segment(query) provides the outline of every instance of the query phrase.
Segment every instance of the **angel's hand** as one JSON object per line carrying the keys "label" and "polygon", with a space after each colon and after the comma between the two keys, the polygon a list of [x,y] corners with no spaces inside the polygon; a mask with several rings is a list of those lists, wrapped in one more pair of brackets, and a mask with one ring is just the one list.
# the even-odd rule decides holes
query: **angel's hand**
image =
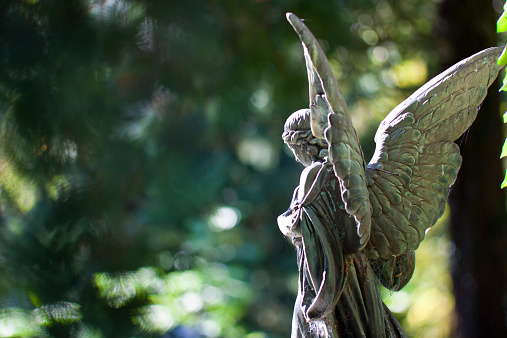
{"label": "angel's hand", "polygon": [[297,187],[294,192],[292,200],[289,209],[277,217],[277,222],[280,230],[284,235],[292,238],[301,236],[300,223],[299,221],[300,217],[300,205],[298,202],[298,194],[301,187]]}
{"label": "angel's hand", "polygon": [[290,208],[282,214],[278,216],[277,221],[280,230],[285,236],[290,237],[301,237],[301,231],[300,227],[299,218],[300,209],[293,210],[295,209]]}

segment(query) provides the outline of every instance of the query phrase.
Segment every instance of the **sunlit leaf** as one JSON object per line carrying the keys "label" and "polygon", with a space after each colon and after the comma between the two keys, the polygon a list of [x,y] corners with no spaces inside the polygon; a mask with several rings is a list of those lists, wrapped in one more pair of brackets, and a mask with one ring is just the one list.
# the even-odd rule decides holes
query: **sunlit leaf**
{"label": "sunlit leaf", "polygon": [[39,307],[42,305],[40,300],[38,296],[32,291],[28,291],[28,297],[30,301],[34,306]]}
{"label": "sunlit leaf", "polygon": [[167,306],[161,305],[149,305],[138,309],[138,310],[136,315],[132,317],[133,323],[140,326],[145,332],[160,334],[167,332],[174,324],[174,317],[171,311]]}
{"label": "sunlit leaf", "polygon": [[106,273],[96,273],[94,276],[94,282],[99,292],[100,297],[107,299],[109,305],[115,308],[119,308],[122,307],[136,296],[137,292],[136,287],[138,283],[137,279],[134,273],[128,273],[113,275]]}
{"label": "sunlit leaf", "polygon": [[501,88],[500,87],[499,91],[507,91],[507,75],[506,75],[503,80],[503,84]]}
{"label": "sunlit leaf", "polygon": [[497,31],[498,33],[507,31],[507,11],[506,9],[497,22]]}
{"label": "sunlit leaf", "polygon": [[497,62],[500,65],[506,65],[507,63],[507,54],[506,49],[507,51],[507,45],[504,49]]}
{"label": "sunlit leaf", "polygon": [[501,187],[502,189],[506,187],[507,187],[507,171],[506,173],[503,183],[502,181]]}
{"label": "sunlit leaf", "polygon": [[44,326],[50,326],[56,323],[67,324],[78,322],[82,319],[83,316],[81,311],[81,307],[79,304],[67,302],[58,302],[54,304],[44,305],[34,310],[35,319],[39,325]]}
{"label": "sunlit leaf", "polygon": [[506,139],[502,148],[502,152],[501,153],[500,158],[502,158],[506,156],[507,156],[507,139]]}

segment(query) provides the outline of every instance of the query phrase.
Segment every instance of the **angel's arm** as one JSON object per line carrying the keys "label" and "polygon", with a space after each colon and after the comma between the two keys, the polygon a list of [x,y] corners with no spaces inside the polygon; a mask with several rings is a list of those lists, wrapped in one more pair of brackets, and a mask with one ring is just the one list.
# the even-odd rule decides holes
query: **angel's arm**
{"label": "angel's arm", "polygon": [[300,185],[295,189],[289,209],[277,218],[277,222],[281,232],[286,236],[291,237],[301,237],[301,232],[298,220],[301,217],[300,212],[301,207],[315,198],[318,191],[322,184],[322,182],[317,182],[319,175],[324,165],[320,162],[315,162],[304,169],[300,177]]}

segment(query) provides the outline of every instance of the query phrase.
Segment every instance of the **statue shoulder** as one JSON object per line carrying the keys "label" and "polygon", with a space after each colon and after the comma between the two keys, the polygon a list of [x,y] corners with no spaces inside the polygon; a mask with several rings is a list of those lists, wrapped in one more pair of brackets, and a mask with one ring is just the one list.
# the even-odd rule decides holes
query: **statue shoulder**
{"label": "statue shoulder", "polygon": [[314,162],[309,166],[305,168],[301,174],[300,178],[300,182],[298,194],[298,202],[302,202],[304,198],[308,193],[314,184],[315,180],[317,177],[319,172],[323,166],[323,162]]}

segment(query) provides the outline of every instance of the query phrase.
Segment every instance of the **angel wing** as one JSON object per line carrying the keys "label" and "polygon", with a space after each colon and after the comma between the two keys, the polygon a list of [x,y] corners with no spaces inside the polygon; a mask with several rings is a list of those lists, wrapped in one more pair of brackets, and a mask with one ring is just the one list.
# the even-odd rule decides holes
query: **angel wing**
{"label": "angel wing", "polygon": [[344,99],[324,53],[312,33],[297,16],[291,13],[287,13],[287,18],[299,36],[303,44],[310,86],[310,103],[312,132],[316,137],[327,140],[329,148],[329,158],[333,165],[335,175],[340,178],[340,188],[346,211],[355,219],[357,226],[357,231],[360,241],[360,249],[364,248],[368,242],[370,236],[371,208],[365,173],[365,165],[361,148]]}
{"label": "angel wing", "polygon": [[375,137],[376,150],[370,163],[365,167],[363,155],[344,100],[324,54],[315,38],[301,20],[289,12],[287,18],[298,34],[303,44],[310,86],[310,104],[312,119],[312,132],[316,137],[325,138],[329,146],[329,159],[340,182],[341,193],[347,212],[355,218],[362,246],[369,257],[386,259],[417,248],[423,239],[427,229],[433,226],[444,211],[449,188],[454,182],[461,164],[459,148],[454,142],[473,122],[490,85],[494,82],[501,67],[496,62],[502,52],[502,48],[491,48],[478,53],[460,62],[431,80],[391,112],[380,125]]}
{"label": "angel wing", "polygon": [[373,258],[379,257],[385,259],[393,255],[398,256],[408,250],[415,250],[424,238],[425,232],[434,225],[444,212],[449,189],[455,180],[462,161],[458,146],[453,142],[467,130],[475,119],[490,85],[494,82],[502,66],[496,65],[503,48],[491,48],[482,51],[458,63],[431,80],[398,106],[382,121],[375,135],[376,150],[366,169],[370,201],[372,205],[372,232],[370,242],[366,248],[367,254]]}

